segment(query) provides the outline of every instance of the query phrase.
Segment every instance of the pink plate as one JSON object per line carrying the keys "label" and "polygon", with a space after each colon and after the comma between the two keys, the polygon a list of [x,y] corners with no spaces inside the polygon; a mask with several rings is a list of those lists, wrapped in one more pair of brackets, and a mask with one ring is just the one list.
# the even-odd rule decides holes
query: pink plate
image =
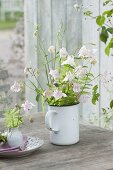
{"label": "pink plate", "polygon": [[16,147],[12,148],[7,144],[1,146],[0,149],[0,157],[11,157],[9,158],[14,157],[20,157],[28,155],[37,150],[42,146],[44,142],[38,138],[36,137],[26,136],[28,137],[24,137],[25,145],[22,151],[20,147],[14,148]]}
{"label": "pink plate", "polygon": [[8,143],[4,144],[1,144],[0,149],[0,153],[5,152],[16,152],[21,150],[25,148],[27,141],[27,136],[24,135],[23,137],[24,143],[22,147],[10,147]]}

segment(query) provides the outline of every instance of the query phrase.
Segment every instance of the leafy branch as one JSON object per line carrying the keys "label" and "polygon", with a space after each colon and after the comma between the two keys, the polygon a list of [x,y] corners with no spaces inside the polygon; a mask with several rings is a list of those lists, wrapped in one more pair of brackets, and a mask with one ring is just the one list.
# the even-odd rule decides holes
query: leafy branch
{"label": "leafy branch", "polygon": [[19,106],[15,106],[15,107],[8,110],[4,113],[5,119],[5,123],[6,127],[10,129],[11,128],[19,127],[23,122],[23,118],[21,114],[20,113],[20,107]]}
{"label": "leafy branch", "polygon": [[99,29],[98,29],[100,33],[100,40],[106,45],[105,50],[105,54],[108,56],[113,55],[112,53],[113,45],[113,24],[111,19],[113,16],[113,1],[111,0],[107,0],[103,2],[103,6],[108,6],[111,8],[108,10],[105,9],[102,13],[97,16],[93,16],[93,15],[92,11],[88,10],[83,12],[83,13],[86,17],[90,17],[94,19],[95,19],[96,23],[99,27]]}

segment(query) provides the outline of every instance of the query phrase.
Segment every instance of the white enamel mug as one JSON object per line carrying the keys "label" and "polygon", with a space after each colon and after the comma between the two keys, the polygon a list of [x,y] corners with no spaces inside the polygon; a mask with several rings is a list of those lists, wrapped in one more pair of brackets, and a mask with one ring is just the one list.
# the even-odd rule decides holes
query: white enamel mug
{"label": "white enamel mug", "polygon": [[69,145],[77,143],[79,140],[79,105],[77,104],[78,105],[69,106],[59,107],[53,106],[49,106],[48,109],[49,110],[46,114],[45,119],[46,128],[50,130],[50,142],[57,145]]}

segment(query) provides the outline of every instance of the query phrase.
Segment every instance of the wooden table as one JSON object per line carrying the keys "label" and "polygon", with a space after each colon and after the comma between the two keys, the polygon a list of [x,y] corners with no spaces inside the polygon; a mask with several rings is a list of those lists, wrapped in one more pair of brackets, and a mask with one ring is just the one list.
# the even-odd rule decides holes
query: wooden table
{"label": "wooden table", "polygon": [[[111,132],[101,129],[94,127],[81,125],[80,130],[80,142],[77,144],[70,146],[58,146],[50,144],[49,139],[49,132],[45,129],[44,122],[44,117],[39,114],[38,114],[34,116],[35,118],[34,123],[30,124],[29,125],[27,120],[23,128],[24,133],[31,135],[35,135],[44,140],[45,143],[40,150],[27,157],[11,159],[4,159],[0,158],[0,170],[113,170],[113,132]],[[2,128],[2,122],[0,122],[0,131]]]}

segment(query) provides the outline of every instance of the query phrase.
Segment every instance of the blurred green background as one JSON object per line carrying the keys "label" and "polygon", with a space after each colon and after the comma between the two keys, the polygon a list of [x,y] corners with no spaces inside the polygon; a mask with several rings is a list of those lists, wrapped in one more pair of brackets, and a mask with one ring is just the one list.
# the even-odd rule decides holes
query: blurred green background
{"label": "blurred green background", "polygon": [[23,14],[22,12],[16,12],[12,15],[14,15],[12,19],[11,14],[12,16],[11,12],[6,12],[5,15],[5,20],[0,20],[0,30],[7,30],[15,28],[16,24],[16,23],[19,19],[20,18],[24,15]]}

